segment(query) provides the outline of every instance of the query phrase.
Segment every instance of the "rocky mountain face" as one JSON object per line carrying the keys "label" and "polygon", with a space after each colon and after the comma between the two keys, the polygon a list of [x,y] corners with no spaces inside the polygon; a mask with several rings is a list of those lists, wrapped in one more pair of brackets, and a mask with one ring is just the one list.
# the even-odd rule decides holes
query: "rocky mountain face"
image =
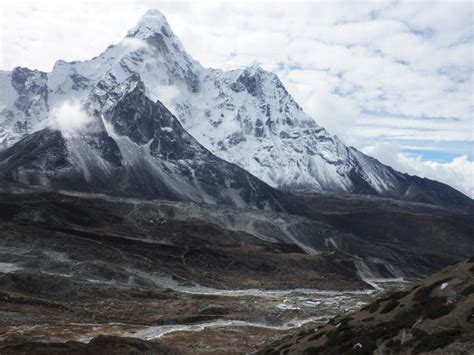
{"label": "rocky mountain face", "polygon": [[17,143],[0,153],[0,175],[8,181],[14,181],[29,185],[40,185],[55,189],[63,189],[126,195],[135,195],[173,200],[190,201],[277,210],[282,209],[278,201],[278,193],[262,182],[239,167],[215,157],[184,130],[179,122],[159,101],[153,102],[146,96],[143,82],[135,75],[120,83],[110,73],[91,90],[82,109],[90,119],[84,126],[73,131],[62,131],[52,128],[45,128],[28,135]]}
{"label": "rocky mountain face", "polygon": [[[191,178],[193,170],[190,152],[197,143],[191,137],[192,143],[173,155],[172,151],[182,144],[183,130],[177,121],[160,123],[159,120],[170,121],[167,115],[154,114],[166,107],[195,139],[217,157],[239,166],[274,188],[299,192],[313,192],[326,191],[377,195],[399,199],[455,206],[472,204],[472,200],[445,184],[400,173],[350,147],[318,125],[293,99],[277,76],[257,66],[227,72],[203,67],[186,53],[180,41],[173,33],[163,15],[155,10],[150,10],[119,44],[108,47],[102,54],[88,61],[70,62],[58,61],[50,74],[17,67],[11,72],[0,72],[0,146],[4,151],[25,137],[31,141],[39,136],[27,136],[49,126],[51,113],[65,102],[74,101],[80,102],[91,116],[98,120],[105,104],[106,117],[100,134],[88,135],[88,146],[101,152],[87,160],[88,170],[95,160],[102,168],[126,170],[130,181],[132,176],[142,179],[140,185],[150,185],[150,173],[142,174],[126,168],[131,159],[139,158],[138,165],[145,166],[151,162],[145,159],[146,154],[162,159],[168,152],[173,168],[168,161],[158,168],[159,174],[170,177],[169,169]],[[163,186],[163,198],[183,192],[180,186],[171,186],[172,179]],[[122,90],[133,83],[140,83],[138,88],[119,100]],[[67,145],[69,150],[84,144],[84,140],[72,139]],[[129,139],[118,139],[105,129],[107,124],[113,127],[116,135]],[[168,143],[160,145],[157,137],[168,136]],[[188,184],[184,189],[184,193],[202,195],[202,191],[190,193]],[[221,161],[203,153],[202,158]],[[222,176],[216,176],[215,180],[225,181]],[[210,173],[219,175],[220,168]],[[153,113],[145,118],[144,111]],[[202,201],[214,200],[203,196]],[[149,151],[143,155],[140,149]],[[202,169],[197,175],[203,177]],[[249,178],[255,186],[256,180]]]}
{"label": "rocky mountain face", "polygon": [[[306,208],[314,210],[310,218],[283,213],[214,204],[144,199],[83,192],[65,191],[53,194],[48,187],[25,187],[0,181],[0,223],[5,220],[0,247],[0,259],[9,260],[9,245],[18,244],[17,249],[25,248],[30,241],[38,251],[27,260],[38,257],[46,272],[56,272],[56,264],[43,256],[44,252],[68,242],[67,253],[74,254],[76,237],[89,238],[92,248],[97,248],[95,241],[105,238],[111,242],[110,247],[117,243],[132,248],[135,243],[149,247],[131,253],[129,261],[104,258],[101,262],[114,268],[125,268],[127,275],[148,278],[146,270],[161,270],[163,275],[173,275],[182,280],[218,288],[264,287],[269,288],[339,288],[348,277],[353,285],[363,284],[363,280],[387,278],[422,278],[444,267],[474,254],[472,215],[455,213],[443,208],[376,198],[347,200],[334,198],[312,202]],[[46,234],[56,229],[59,239],[51,240],[43,236],[40,244],[36,237],[27,239],[28,232],[35,229]],[[155,252],[153,265],[135,265],[134,257]],[[84,258],[101,259],[95,253],[83,251]],[[181,258],[182,252],[194,256],[183,264]],[[23,265],[24,257],[13,258]],[[99,272],[93,279],[106,277]],[[109,248],[105,242],[99,249]],[[169,260],[166,254],[175,255]],[[121,251],[123,256],[130,251]]]}
{"label": "rocky mountain face", "polygon": [[[354,290],[371,288],[361,278],[352,257],[345,253],[343,245],[359,244],[367,246],[358,250],[361,261],[378,250],[379,258],[389,257],[393,260],[403,256],[381,245],[369,248],[365,242],[353,235],[338,231],[327,224],[289,215],[257,210],[244,210],[233,207],[170,201],[142,200],[129,198],[78,196],[31,191],[19,194],[0,194],[0,277],[3,271],[3,262],[41,277],[45,274],[63,278],[69,274],[68,281],[89,283],[91,279],[104,283],[112,282],[118,286],[134,289],[143,287],[151,290],[181,284],[196,288],[203,286],[224,289],[259,289],[312,288],[332,290]],[[408,273],[420,271],[400,263],[400,269]],[[29,249],[31,244],[35,246],[26,256],[18,252]],[[63,255],[62,260],[57,260],[57,255]],[[374,265],[367,259],[368,267]]]}

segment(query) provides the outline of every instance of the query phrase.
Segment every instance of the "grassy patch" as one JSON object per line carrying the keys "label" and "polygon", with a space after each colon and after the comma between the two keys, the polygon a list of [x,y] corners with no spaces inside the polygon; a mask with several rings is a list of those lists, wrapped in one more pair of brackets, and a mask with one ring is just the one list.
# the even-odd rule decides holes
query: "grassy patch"
{"label": "grassy patch", "polygon": [[469,323],[471,323],[474,319],[474,308],[472,308],[470,314],[468,316],[466,321]]}
{"label": "grassy patch", "polygon": [[366,306],[361,310],[366,311],[367,311],[372,314],[373,313],[377,311],[380,305],[378,302],[374,302]]}
{"label": "grassy patch", "polygon": [[422,352],[427,352],[432,351],[436,349],[442,348],[450,344],[455,341],[455,340],[462,332],[458,329],[451,329],[443,331],[434,333],[430,335],[427,335],[421,339],[418,343],[414,348],[413,353],[418,354]]}
{"label": "grassy patch", "polygon": [[474,285],[471,285],[467,287],[461,292],[461,295],[466,296],[466,297],[472,294],[473,292],[474,294]]}
{"label": "grassy patch", "polygon": [[304,337],[313,333],[314,333],[314,330],[312,329],[306,329],[308,330],[304,330],[300,332],[296,335],[298,340],[304,338]]}
{"label": "grassy patch", "polygon": [[393,293],[391,298],[396,300],[400,300],[400,299],[405,297],[406,296],[411,292],[409,291],[398,291],[394,293]]}
{"label": "grassy patch", "polygon": [[439,280],[428,286],[425,286],[420,288],[414,293],[413,297],[413,301],[416,302],[422,303],[427,299],[428,299],[433,289],[452,279],[453,278],[444,278],[446,279]]}
{"label": "grassy patch", "polygon": [[309,338],[308,341],[313,341],[317,340],[323,336],[324,334],[325,336],[325,332],[321,332],[317,333]]}
{"label": "grassy patch", "polygon": [[446,303],[446,296],[438,296],[436,297],[430,297],[428,301],[423,304],[422,313],[425,318],[436,319],[441,317],[449,313],[454,309],[456,305],[455,303],[449,304]]}
{"label": "grassy patch", "polygon": [[389,312],[396,308],[399,304],[398,300],[392,299],[388,302],[387,302],[383,309],[381,310],[381,314],[384,314]]}
{"label": "grassy patch", "polygon": [[386,346],[392,350],[392,352],[397,353],[401,352],[401,342],[399,339],[393,340],[395,339],[391,339],[387,341]]}
{"label": "grassy patch", "polygon": [[309,348],[305,349],[304,354],[321,354],[324,349],[324,347],[307,347]]}

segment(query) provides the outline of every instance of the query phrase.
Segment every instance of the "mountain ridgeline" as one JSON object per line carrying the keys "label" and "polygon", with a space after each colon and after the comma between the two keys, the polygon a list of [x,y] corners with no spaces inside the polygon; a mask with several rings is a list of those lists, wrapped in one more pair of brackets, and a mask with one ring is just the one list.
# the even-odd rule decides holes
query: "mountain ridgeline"
{"label": "mountain ridgeline", "polygon": [[214,156],[185,131],[181,125],[162,103],[151,101],[145,94],[145,87],[139,77],[135,75],[118,84],[110,73],[105,80],[101,80],[91,92],[84,109],[94,119],[78,134],[64,134],[58,130],[45,128],[27,136],[12,147],[0,153],[2,173],[7,180],[16,181],[30,185],[46,185],[55,189],[76,190],[87,192],[98,192],[116,195],[136,196],[232,205],[239,207],[253,207],[262,209],[283,210],[277,199],[277,193],[267,185],[237,166]]}
{"label": "mountain ridgeline", "polygon": [[[472,205],[471,199],[445,184],[401,173],[350,147],[318,125],[293,99],[276,75],[256,66],[227,72],[203,67],[187,53],[161,13],[150,9],[120,43],[110,46],[100,55],[90,60],[78,62],[58,61],[50,74],[19,67],[10,72],[0,71],[0,178],[10,182],[47,186],[52,188],[229,205],[264,209],[285,210],[285,202],[278,191],[304,193],[326,192],[364,194],[463,208]],[[67,132],[51,124],[51,115],[66,102],[78,102],[91,120],[85,129]]]}

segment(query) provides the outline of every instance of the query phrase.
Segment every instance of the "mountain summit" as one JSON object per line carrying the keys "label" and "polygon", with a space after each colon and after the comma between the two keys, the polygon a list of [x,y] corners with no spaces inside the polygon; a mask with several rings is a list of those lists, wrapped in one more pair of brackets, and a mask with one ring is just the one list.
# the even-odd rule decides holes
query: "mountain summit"
{"label": "mountain summit", "polygon": [[[88,107],[93,92],[114,90],[103,83],[112,78],[116,86],[130,80],[142,83],[144,95],[139,103],[149,100],[154,103],[159,102],[174,115],[186,131],[217,157],[241,167],[272,187],[293,192],[333,192],[369,194],[405,200],[451,205],[471,204],[472,200],[446,185],[434,181],[400,173],[355,149],[347,146],[337,137],[332,135],[308,116],[288,92],[277,76],[257,66],[228,71],[203,67],[187,53],[178,37],[174,35],[164,16],[157,10],[149,10],[121,42],[108,48],[100,55],[90,60],[79,62],[58,61],[50,74],[17,67],[11,72],[0,72],[0,147],[5,150],[23,138],[50,125],[52,113],[65,102],[74,101]],[[134,119],[135,115],[131,110],[123,119],[123,124]],[[149,127],[145,125],[140,127],[143,134]],[[110,106],[114,104],[117,97],[113,96]]]}
{"label": "mountain summit", "polygon": [[174,36],[168,23],[164,15],[160,11],[155,9],[152,9],[147,11],[145,15],[142,16],[135,27],[129,30],[127,36],[131,36],[139,38],[145,39],[158,33],[161,33],[168,37]]}

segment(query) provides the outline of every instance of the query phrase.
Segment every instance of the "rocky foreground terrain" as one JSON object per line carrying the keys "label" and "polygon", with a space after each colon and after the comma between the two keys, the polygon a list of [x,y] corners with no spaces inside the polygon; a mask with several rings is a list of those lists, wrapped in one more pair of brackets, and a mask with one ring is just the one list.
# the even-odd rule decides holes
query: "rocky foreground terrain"
{"label": "rocky foreground terrain", "polygon": [[[451,266],[424,280],[371,301],[379,293],[353,294],[312,295],[312,302],[296,292],[280,298],[247,295],[187,294],[168,289],[162,292],[127,293],[114,287],[104,289],[100,292],[90,287],[92,294],[82,293],[73,298],[57,296],[52,300],[44,295],[35,295],[26,290],[6,291],[3,277],[0,308],[2,312],[0,354],[197,354],[240,354],[244,353],[277,354],[470,354],[474,344],[474,259],[472,259]],[[299,323],[294,317],[302,308],[294,306],[297,299],[300,305],[317,302],[327,307],[332,299],[333,308],[325,308],[336,317],[315,317]],[[224,322],[226,317],[246,314],[248,319],[267,312],[267,325],[245,322]],[[136,324],[121,323],[114,317],[125,317]],[[172,325],[178,320],[192,323],[188,327]],[[194,319],[184,319],[184,313],[194,314]],[[280,321],[292,318],[285,328]],[[348,315],[348,309],[359,309]],[[158,320],[159,312],[164,315]]]}
{"label": "rocky foreground terrain", "polygon": [[439,354],[471,354],[474,347],[474,257],[467,261],[451,266],[415,285],[376,300],[355,313],[334,318],[326,325],[294,333],[270,345],[258,353],[263,354],[418,354],[422,353]]}
{"label": "rocky foreground terrain", "polygon": [[[126,199],[112,199],[101,196],[80,197],[59,193],[19,189],[16,194],[6,193],[0,195],[0,353],[45,353],[128,353],[169,348],[179,353],[212,352],[218,349],[228,352],[253,351],[265,340],[274,340],[290,329],[314,322],[320,322],[368,301],[374,289],[360,278],[356,264],[349,254],[325,248],[325,237],[331,236],[336,240],[345,235],[329,225],[301,217],[196,204]],[[146,345],[145,340],[159,341],[162,347],[155,344]],[[126,340],[109,337],[134,337],[140,340]],[[304,241],[310,235],[314,241]]]}
{"label": "rocky foreground terrain", "polygon": [[[401,288],[413,280],[469,253],[472,237],[468,215],[452,212],[429,205],[409,204],[392,200],[328,195],[301,199],[303,205],[295,206],[295,212],[309,210],[312,218],[266,211],[158,200],[145,200],[66,192],[52,192],[12,185],[0,195],[0,353],[134,353],[232,353],[255,352],[288,334],[323,326],[332,318],[360,308],[388,290]],[[376,232],[388,217],[402,222],[386,224],[385,233]],[[410,230],[418,236],[416,242],[410,239]],[[422,247],[423,240],[432,242],[429,247]],[[460,285],[449,283],[447,290]]]}

